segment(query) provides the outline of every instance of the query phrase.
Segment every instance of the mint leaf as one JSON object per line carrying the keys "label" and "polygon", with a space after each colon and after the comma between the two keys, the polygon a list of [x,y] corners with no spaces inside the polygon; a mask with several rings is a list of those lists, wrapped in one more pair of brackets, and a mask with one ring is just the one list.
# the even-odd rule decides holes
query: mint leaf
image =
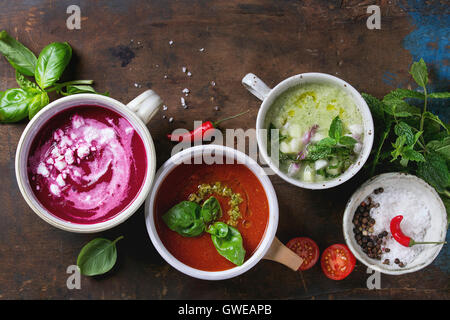
{"label": "mint leaf", "polygon": [[440,141],[436,140],[431,141],[426,145],[427,149],[431,150],[439,154],[444,157],[447,161],[450,161],[450,136],[446,136],[443,140]]}
{"label": "mint leaf", "polygon": [[330,126],[329,133],[329,137],[335,139],[338,143],[343,133],[343,124],[339,116],[336,116],[333,120]]}
{"label": "mint leaf", "polygon": [[424,156],[420,153],[416,151],[411,147],[410,147],[403,150],[402,155],[402,160],[405,159],[411,161],[422,162],[426,161],[425,160]]}
{"label": "mint leaf", "polygon": [[435,122],[444,128],[447,132],[448,134],[449,132],[450,134],[449,129],[446,124],[444,124],[440,118],[436,115],[428,111],[427,110],[424,114],[425,119],[429,119],[434,122]]}
{"label": "mint leaf", "polygon": [[427,67],[422,57],[419,62],[414,62],[411,67],[409,72],[418,85],[424,88],[425,88],[428,82],[428,74]]}
{"label": "mint leaf", "polygon": [[358,142],[355,139],[349,136],[342,136],[340,140],[339,141],[340,144],[343,145],[347,147],[352,147]]}
{"label": "mint leaf", "polygon": [[399,88],[392,91],[385,96],[383,100],[395,100],[399,99],[402,100],[407,98],[411,98],[424,100],[425,99],[425,95],[423,93],[416,91],[405,89],[404,89]]}
{"label": "mint leaf", "polygon": [[428,98],[446,99],[450,98],[450,92],[436,92],[428,94]]}
{"label": "mint leaf", "polygon": [[376,122],[384,122],[385,118],[385,106],[383,102],[369,94],[365,93],[361,93],[366,102]]}
{"label": "mint leaf", "polygon": [[447,164],[445,160],[439,153],[433,151],[425,155],[425,162],[419,162],[417,171],[418,175],[428,183],[434,187],[439,193],[445,192],[445,189],[450,186],[450,176]]}
{"label": "mint leaf", "polygon": [[414,144],[415,140],[414,138],[414,134],[411,127],[406,123],[404,122],[399,122],[399,123],[395,125],[394,130],[395,134],[400,137],[400,136],[404,136],[405,138],[405,143],[410,146]]}

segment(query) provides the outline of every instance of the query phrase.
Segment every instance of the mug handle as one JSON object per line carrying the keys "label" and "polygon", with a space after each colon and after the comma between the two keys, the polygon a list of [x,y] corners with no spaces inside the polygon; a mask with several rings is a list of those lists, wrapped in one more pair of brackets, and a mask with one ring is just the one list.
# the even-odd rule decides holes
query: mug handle
{"label": "mug handle", "polygon": [[156,113],[159,109],[163,103],[162,99],[152,90],[147,90],[141,94],[128,103],[127,107],[137,114],[138,118],[139,117],[146,125]]}
{"label": "mug handle", "polygon": [[263,258],[264,259],[271,260],[282,264],[286,266],[295,271],[297,271],[302,264],[303,263],[303,259],[291,250],[284,245],[276,236],[274,239],[269,249]]}
{"label": "mug handle", "polygon": [[261,79],[254,74],[252,73],[248,73],[241,81],[245,88],[259,99],[263,101],[269,94],[271,90]]}

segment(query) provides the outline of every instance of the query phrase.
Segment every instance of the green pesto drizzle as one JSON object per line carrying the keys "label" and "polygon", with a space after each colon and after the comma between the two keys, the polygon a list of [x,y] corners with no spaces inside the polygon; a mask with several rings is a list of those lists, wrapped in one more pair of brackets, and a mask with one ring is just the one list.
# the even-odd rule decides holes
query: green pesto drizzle
{"label": "green pesto drizzle", "polygon": [[239,207],[239,205],[244,201],[239,193],[234,193],[230,187],[225,186],[220,182],[216,182],[212,185],[208,184],[199,184],[197,193],[190,194],[188,200],[199,204],[203,201],[207,199],[209,195],[216,194],[224,197],[231,198],[228,202],[230,208],[227,212],[229,216],[227,223],[232,226],[236,226],[238,224],[238,220],[242,217]]}

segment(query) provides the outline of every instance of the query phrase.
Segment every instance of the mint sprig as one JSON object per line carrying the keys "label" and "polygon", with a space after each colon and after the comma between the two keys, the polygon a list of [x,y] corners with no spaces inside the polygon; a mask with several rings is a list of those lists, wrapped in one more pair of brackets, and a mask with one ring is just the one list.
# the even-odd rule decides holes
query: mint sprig
{"label": "mint sprig", "polygon": [[[412,64],[409,72],[414,80],[423,92],[404,89],[396,89],[390,92],[381,100],[365,93],[362,94],[370,108],[374,119],[376,136],[370,171],[371,176],[380,171],[402,171],[419,176],[436,189],[447,208],[447,213],[450,218],[450,175],[449,171],[450,157],[450,126],[442,120],[435,114],[428,110],[428,99],[450,99],[450,92],[437,92],[429,93],[427,87],[429,80],[427,67],[423,59]],[[421,106],[417,102],[422,102]]]}

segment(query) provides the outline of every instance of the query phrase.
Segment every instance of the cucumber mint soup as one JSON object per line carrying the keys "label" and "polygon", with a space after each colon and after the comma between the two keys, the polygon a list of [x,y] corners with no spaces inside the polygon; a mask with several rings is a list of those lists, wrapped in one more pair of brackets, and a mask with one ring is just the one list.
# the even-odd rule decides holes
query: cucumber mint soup
{"label": "cucumber mint soup", "polygon": [[139,192],[144,182],[147,168],[146,149],[140,136],[129,122],[119,114],[104,107],[96,106],[77,106],[58,113],[42,126],[32,143],[28,159],[28,174],[30,185],[38,201],[52,214],[66,221],[81,224],[91,224],[108,220],[125,209],[132,202]]}
{"label": "cucumber mint soup", "polygon": [[279,160],[280,170],[293,178],[306,182],[317,182],[331,180],[338,177],[350,167],[356,160],[362,148],[364,130],[363,126],[362,117],[350,95],[336,86],[322,83],[310,83],[298,85],[289,89],[277,98],[266,115],[265,126],[269,132],[268,146],[270,150],[270,141],[277,138],[272,129],[278,129],[279,149]]}

